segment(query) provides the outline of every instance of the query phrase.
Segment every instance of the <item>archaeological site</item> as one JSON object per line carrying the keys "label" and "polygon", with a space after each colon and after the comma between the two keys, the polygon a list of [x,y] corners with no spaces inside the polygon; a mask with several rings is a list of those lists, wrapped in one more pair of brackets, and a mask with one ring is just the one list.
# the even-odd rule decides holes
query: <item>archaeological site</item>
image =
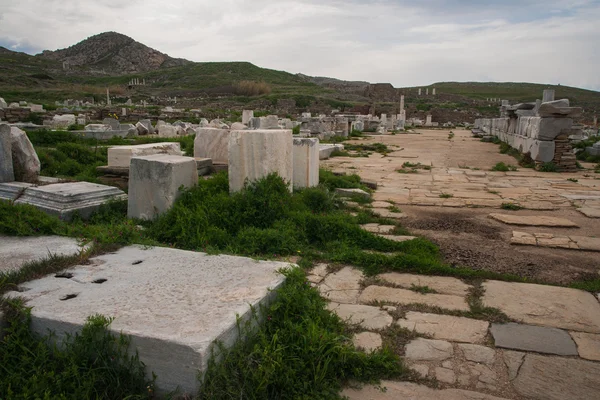
{"label": "archaeological site", "polygon": [[[107,31],[60,50],[27,50],[0,26],[0,399],[125,399],[600,400],[600,91],[600,82],[564,78],[557,60],[556,76],[534,71],[544,83],[510,83],[513,71],[467,60],[473,77],[488,76],[491,82],[468,82],[450,66],[457,59],[442,50],[422,68],[411,69],[425,50],[441,48],[434,42],[405,47],[391,40],[381,53],[368,42],[347,40],[288,43],[286,48],[254,43],[265,24],[280,28],[283,41],[296,30],[279,23],[288,16],[257,5],[265,14],[232,14],[228,27],[238,43],[232,48],[267,63],[264,47],[298,61],[298,69],[352,79],[388,77],[394,83],[373,83],[288,73],[243,62],[208,62],[204,59],[232,59],[226,34],[193,61],[172,57],[119,33]],[[390,7],[390,18],[401,9],[380,3],[357,14],[333,1],[317,6],[302,0],[302,7],[281,3],[300,18],[306,12],[331,13],[332,29],[346,26],[334,16],[363,19],[384,35],[367,14]],[[180,38],[167,34],[157,42],[174,54],[181,54],[174,41],[200,40],[183,19],[198,16],[188,8],[179,22]],[[126,7],[130,28],[149,17],[146,30],[163,29],[161,20]],[[455,40],[475,47],[478,40],[500,40],[464,33]],[[202,16],[200,33],[207,36],[219,18]],[[237,32],[247,17],[261,27],[251,34]],[[450,36],[458,28],[441,23],[423,22]],[[108,26],[83,9],[78,12],[96,26]],[[360,68],[359,53],[373,65],[372,75]],[[53,49],[64,45],[58,41],[40,41]],[[139,28],[141,39],[158,36]],[[406,32],[430,32],[417,24]],[[513,69],[528,79],[529,68]],[[155,9],[161,19],[176,17]],[[10,5],[7,19],[20,8]]]}

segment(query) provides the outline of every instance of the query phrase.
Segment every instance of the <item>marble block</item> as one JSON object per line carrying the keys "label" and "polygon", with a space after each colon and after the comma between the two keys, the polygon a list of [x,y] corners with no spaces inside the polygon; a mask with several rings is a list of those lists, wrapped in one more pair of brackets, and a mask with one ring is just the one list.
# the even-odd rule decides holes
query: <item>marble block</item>
{"label": "marble block", "polygon": [[319,182],[319,140],[310,138],[293,138],[293,184],[294,188],[303,188],[317,186]]}
{"label": "marble block", "polygon": [[204,128],[197,128],[194,143],[194,157],[199,158],[211,158],[214,163],[227,164],[229,160],[229,152],[228,148],[230,131],[229,129],[209,128],[202,127]]}
{"label": "marble block", "polygon": [[149,220],[170,209],[180,194],[180,187],[189,188],[197,184],[198,180],[198,174],[196,161],[193,157],[188,157],[164,154],[148,155],[131,158],[129,178],[129,186],[128,217]]}
{"label": "marble block", "polygon": [[158,154],[182,155],[180,143],[176,142],[165,142],[161,143],[155,143],[127,146],[116,146],[108,149],[108,167],[129,167],[131,158],[135,157]]}
{"label": "marble block", "polygon": [[255,181],[272,173],[276,173],[288,183],[291,192],[293,185],[293,153],[292,130],[287,130],[271,129],[267,130],[251,130],[231,131],[229,141],[229,184],[231,192],[236,192],[242,189],[246,181]]}

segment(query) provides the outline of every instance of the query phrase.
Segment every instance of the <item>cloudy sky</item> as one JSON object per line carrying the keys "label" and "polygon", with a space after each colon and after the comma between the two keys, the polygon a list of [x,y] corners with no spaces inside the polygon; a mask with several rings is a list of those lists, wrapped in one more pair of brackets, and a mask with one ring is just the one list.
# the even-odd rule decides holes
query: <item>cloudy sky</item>
{"label": "cloudy sky", "polygon": [[600,90],[600,0],[414,0],[409,2],[398,0],[143,0],[2,0],[0,11],[0,46],[33,54],[45,49],[64,48],[95,34],[107,31],[120,32],[169,55],[196,61],[248,61],[263,67],[350,80],[363,80],[373,82],[391,82],[395,87],[426,85],[441,81],[510,81],[560,84]]}

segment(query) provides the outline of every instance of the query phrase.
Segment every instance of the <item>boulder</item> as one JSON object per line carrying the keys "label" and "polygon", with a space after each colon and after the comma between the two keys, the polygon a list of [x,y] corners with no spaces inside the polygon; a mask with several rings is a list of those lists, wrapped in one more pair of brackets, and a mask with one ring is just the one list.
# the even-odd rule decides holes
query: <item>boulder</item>
{"label": "boulder", "polygon": [[199,123],[199,127],[208,127],[210,125],[209,121],[205,118],[201,118]]}
{"label": "boulder", "polygon": [[8,182],[12,182],[15,180],[12,157],[11,146],[11,127],[7,124],[0,124],[0,183]]}
{"label": "boulder", "polygon": [[41,168],[41,164],[34,148],[25,132],[18,128],[12,126],[11,131],[11,137],[12,159],[15,177],[17,181],[34,183],[37,182]]}
{"label": "boulder", "polygon": [[159,137],[166,137],[170,138],[172,137],[176,137],[178,133],[176,127],[173,126],[169,124],[163,123],[164,124],[157,125],[158,133]]}
{"label": "boulder", "polygon": [[8,105],[4,99],[0,97],[0,109],[7,108],[8,108]]}

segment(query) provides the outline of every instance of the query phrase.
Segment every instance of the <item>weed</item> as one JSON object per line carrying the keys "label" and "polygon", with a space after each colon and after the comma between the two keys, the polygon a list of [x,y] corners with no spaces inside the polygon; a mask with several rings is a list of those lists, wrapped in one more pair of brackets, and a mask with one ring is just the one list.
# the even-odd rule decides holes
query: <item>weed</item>
{"label": "weed", "polygon": [[417,169],[405,169],[404,168],[396,170],[396,172],[404,174],[418,173]]}
{"label": "weed", "polygon": [[431,170],[432,167],[427,165],[424,165],[420,163],[416,163],[406,162],[401,166],[404,168],[420,169],[427,170]]}
{"label": "weed", "polygon": [[297,135],[300,134],[301,128],[301,126],[299,125],[296,126],[292,128],[292,133],[293,135]]}
{"label": "weed", "polygon": [[578,182],[578,180],[574,178],[568,178],[567,180],[571,182],[576,183]]}
{"label": "weed", "polygon": [[454,138],[455,136],[456,135],[452,132],[450,132],[448,136],[448,140],[450,140]]}
{"label": "weed", "polygon": [[488,188],[487,192],[491,194],[499,195],[500,193],[499,191],[493,190],[489,190]]}
{"label": "weed", "polygon": [[524,209],[521,206],[513,203],[502,203],[501,206],[502,209],[507,210],[515,210],[513,211]]}
{"label": "weed", "polygon": [[437,293],[436,291],[427,286],[423,286],[412,284],[411,283],[411,287],[409,289],[415,292],[423,294]]}
{"label": "weed", "polygon": [[510,165],[508,165],[503,162],[500,162],[495,165],[495,166],[491,168],[491,171],[499,171],[503,172],[512,171],[516,171],[517,169],[517,167]]}
{"label": "weed", "polygon": [[544,172],[556,172],[558,171],[558,167],[552,162],[545,162],[538,167],[538,170]]}
{"label": "weed", "polygon": [[401,213],[401,209],[400,209],[396,206],[394,205],[392,205],[388,207],[388,209],[390,212],[397,213]]}
{"label": "weed", "polygon": [[441,198],[452,198],[455,196],[452,194],[447,193],[443,193],[438,196]]}

